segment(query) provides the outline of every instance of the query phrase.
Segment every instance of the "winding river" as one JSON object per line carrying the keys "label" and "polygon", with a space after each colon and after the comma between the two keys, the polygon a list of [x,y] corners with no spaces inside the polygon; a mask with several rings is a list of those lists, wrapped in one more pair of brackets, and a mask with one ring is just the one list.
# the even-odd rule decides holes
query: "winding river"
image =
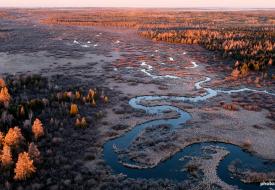
{"label": "winding river", "polygon": [[[206,91],[205,95],[192,97],[178,96],[141,96],[132,98],[129,102],[130,106],[136,109],[145,111],[148,114],[163,114],[169,111],[178,112],[178,118],[153,120],[135,126],[132,130],[121,136],[110,140],[104,144],[104,150],[103,150],[105,162],[112,168],[115,173],[121,173],[126,175],[130,178],[163,179],[169,179],[178,181],[182,181],[188,178],[188,173],[182,170],[182,168],[186,162],[179,158],[192,155],[195,156],[199,156],[203,147],[211,145],[222,147],[230,152],[220,163],[217,169],[217,173],[219,178],[229,185],[236,186],[241,189],[247,189],[251,190],[256,189],[267,189],[270,187],[266,186],[260,187],[259,184],[247,184],[243,183],[237,178],[232,176],[228,170],[228,166],[232,161],[237,159],[244,163],[243,165],[256,171],[275,171],[275,164],[273,163],[266,165],[267,161],[263,159],[244,151],[239,147],[235,145],[222,143],[223,142],[210,142],[193,144],[176,153],[172,158],[160,163],[156,167],[150,168],[143,168],[132,161],[128,159],[124,160],[119,159],[117,152],[120,151],[126,150],[134,140],[144,129],[156,126],[165,125],[169,125],[172,132],[183,125],[186,121],[191,119],[191,115],[188,113],[176,107],[168,105],[146,106],[141,103],[144,102],[148,102],[156,100],[161,101],[201,102],[216,96],[220,93],[227,93],[225,94],[237,93],[245,91],[251,92],[269,94],[267,95],[275,96],[275,94],[267,91],[262,91],[246,88],[234,90],[216,90],[209,88],[205,88],[201,86],[202,84],[210,81],[210,78],[206,77],[205,80],[200,81],[195,84],[196,90],[203,89]],[[142,71],[145,73],[148,72],[147,75],[153,78],[159,78],[164,76],[154,76],[149,73],[150,69]]]}

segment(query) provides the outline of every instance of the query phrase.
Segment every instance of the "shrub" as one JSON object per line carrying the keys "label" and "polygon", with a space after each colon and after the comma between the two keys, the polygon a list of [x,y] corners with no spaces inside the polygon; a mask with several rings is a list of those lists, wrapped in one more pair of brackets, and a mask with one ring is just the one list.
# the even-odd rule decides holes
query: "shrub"
{"label": "shrub", "polygon": [[35,137],[35,139],[37,139],[42,136],[44,135],[44,129],[42,124],[40,120],[37,118],[34,122],[32,127],[32,131]]}
{"label": "shrub", "polygon": [[240,72],[237,68],[233,70],[231,74],[231,76],[237,78],[238,76],[239,78]]}
{"label": "shrub", "polygon": [[76,116],[74,115],[78,114],[79,110],[78,112],[78,106],[75,104],[71,104],[70,113],[71,116]]}
{"label": "shrub", "polygon": [[238,111],[239,109],[237,105],[235,104],[231,104],[227,103],[229,104],[224,104],[222,107],[227,110],[234,111]]}
{"label": "shrub", "polygon": [[36,169],[34,165],[33,164],[33,160],[31,160],[29,154],[26,152],[24,152],[19,154],[17,163],[16,164],[15,171],[14,169],[15,174],[14,179],[17,180],[24,180],[28,178],[34,173],[35,173]]}
{"label": "shrub", "polygon": [[1,156],[1,162],[4,167],[6,167],[10,166],[13,162],[12,157],[11,150],[10,146],[9,146],[5,144],[3,147],[2,153]]}
{"label": "shrub", "polygon": [[187,167],[187,173],[188,171],[191,175],[196,176],[199,169],[197,165],[190,163],[192,164],[188,164]]}
{"label": "shrub", "polygon": [[20,128],[16,127],[12,128],[9,129],[7,134],[6,135],[4,140],[5,144],[7,144],[9,146],[17,146],[21,143],[24,138],[22,135],[21,130]]}

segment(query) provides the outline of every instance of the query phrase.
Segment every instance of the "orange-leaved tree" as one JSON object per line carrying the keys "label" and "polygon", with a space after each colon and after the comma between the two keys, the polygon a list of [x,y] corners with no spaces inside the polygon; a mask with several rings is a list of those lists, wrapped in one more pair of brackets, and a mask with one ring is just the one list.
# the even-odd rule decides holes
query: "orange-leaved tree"
{"label": "orange-leaved tree", "polygon": [[35,137],[35,139],[37,139],[43,136],[44,134],[44,130],[43,126],[41,122],[38,118],[36,118],[32,126],[32,131]]}
{"label": "orange-leaved tree", "polygon": [[28,178],[34,173],[35,173],[36,169],[33,163],[33,160],[32,160],[27,152],[22,152],[24,153],[20,153],[18,157],[18,162],[17,160],[16,166],[14,170],[15,174],[14,179],[17,180],[24,180]]}
{"label": "orange-leaved tree", "polygon": [[1,155],[1,162],[4,167],[8,167],[9,166],[13,163],[11,150],[10,146],[9,146],[5,144],[3,147],[3,149]]}
{"label": "orange-leaved tree", "polygon": [[17,127],[13,127],[15,128],[10,128],[7,133],[4,139],[4,143],[10,146],[18,146],[24,139],[24,138],[21,132],[21,129]]}

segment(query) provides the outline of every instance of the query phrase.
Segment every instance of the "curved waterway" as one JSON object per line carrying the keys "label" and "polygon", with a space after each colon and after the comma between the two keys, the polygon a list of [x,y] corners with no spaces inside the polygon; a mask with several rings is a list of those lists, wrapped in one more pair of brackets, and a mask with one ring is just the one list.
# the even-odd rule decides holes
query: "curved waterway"
{"label": "curved waterway", "polygon": [[179,117],[168,119],[161,119],[149,121],[135,126],[134,128],[125,134],[117,138],[110,140],[104,144],[104,150],[103,150],[105,162],[117,173],[121,173],[131,178],[162,179],[168,179],[180,181],[187,179],[189,174],[181,169],[188,160],[182,160],[181,158],[185,156],[201,156],[201,151],[204,146],[214,145],[226,149],[229,153],[220,163],[217,170],[218,177],[225,182],[230,185],[236,186],[241,189],[247,189],[251,190],[256,189],[268,189],[268,186],[264,186],[260,187],[259,184],[247,184],[243,183],[237,178],[231,175],[231,173],[227,169],[231,162],[237,159],[244,163],[242,166],[253,169],[253,171],[275,171],[275,165],[274,163],[266,165],[268,161],[244,151],[239,146],[217,142],[196,143],[189,146],[180,151],[166,161],[159,163],[156,167],[150,168],[143,167],[138,165],[129,159],[119,159],[117,152],[120,151],[126,150],[134,140],[144,129],[156,126],[165,125],[169,125],[171,132],[182,126],[186,121],[191,119],[191,115],[188,113],[176,107],[168,105],[146,106],[141,103],[144,102],[149,102],[154,100],[165,101],[197,102],[203,101],[216,96],[220,93],[227,93],[225,94],[236,93],[246,91],[266,94],[275,96],[275,94],[266,91],[262,91],[246,88],[235,90],[216,90],[209,88],[203,88],[201,85],[211,80],[210,78],[206,77],[206,79],[195,84],[195,89],[203,89],[206,91],[204,95],[192,97],[178,96],[141,96],[130,99],[129,103],[132,108],[145,111],[148,114],[164,114],[170,111],[176,112]]}

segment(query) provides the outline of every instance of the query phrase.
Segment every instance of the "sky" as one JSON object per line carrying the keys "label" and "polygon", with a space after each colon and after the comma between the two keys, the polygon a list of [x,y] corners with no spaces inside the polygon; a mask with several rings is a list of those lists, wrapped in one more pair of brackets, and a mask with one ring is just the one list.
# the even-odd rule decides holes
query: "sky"
{"label": "sky", "polygon": [[275,0],[0,0],[0,7],[163,7],[186,8],[190,7],[195,8],[212,7],[235,8],[275,8]]}

